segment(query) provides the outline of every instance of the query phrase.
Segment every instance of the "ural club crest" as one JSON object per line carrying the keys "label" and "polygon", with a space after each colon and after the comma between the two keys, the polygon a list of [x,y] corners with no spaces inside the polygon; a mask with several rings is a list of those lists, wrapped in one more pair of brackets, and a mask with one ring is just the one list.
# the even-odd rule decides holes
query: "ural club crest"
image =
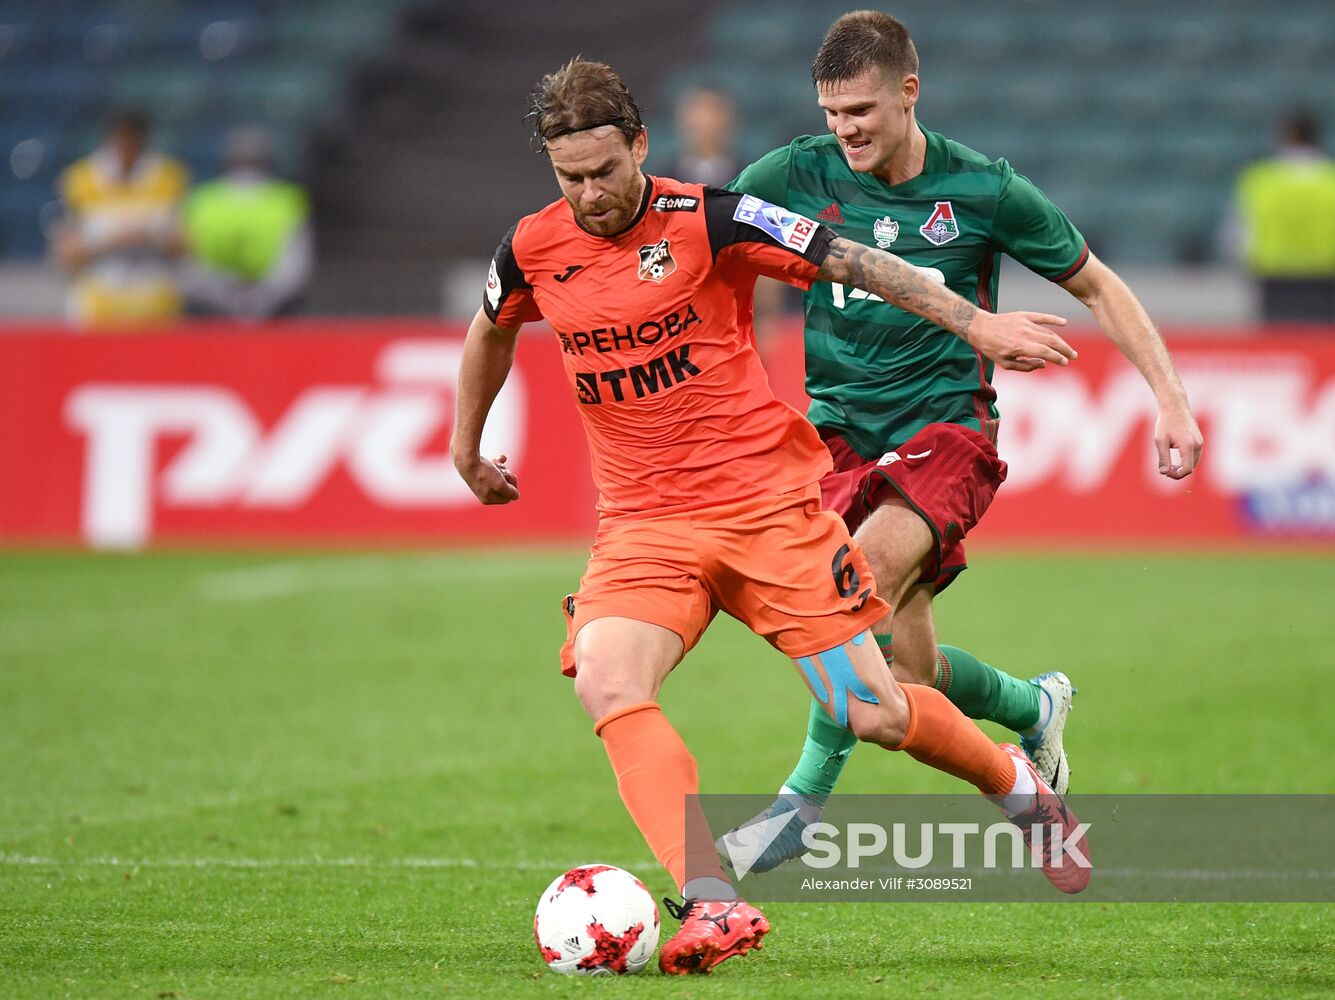
{"label": "ural club crest", "polygon": [[897,240],[899,233],[899,223],[888,216],[876,220],[873,226],[873,235],[878,248],[888,248]]}
{"label": "ural club crest", "polygon": [[639,247],[639,262],[638,275],[639,279],[660,283],[677,269],[676,263],[670,252],[670,241],[666,238],[655,244]]}
{"label": "ural club crest", "polygon": [[959,232],[952,206],[949,201],[937,201],[933,212],[927,221],[919,230],[926,239],[935,245],[939,246],[958,238]]}

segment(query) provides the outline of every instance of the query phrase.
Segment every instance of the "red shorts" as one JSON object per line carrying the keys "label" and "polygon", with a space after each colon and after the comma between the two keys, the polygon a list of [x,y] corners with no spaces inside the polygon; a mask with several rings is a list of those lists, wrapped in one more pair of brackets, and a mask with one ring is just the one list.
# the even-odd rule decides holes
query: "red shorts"
{"label": "red shorts", "polygon": [[844,439],[832,431],[821,432],[836,469],[821,481],[823,506],[842,515],[850,533],[855,532],[870,513],[888,498],[900,497],[927,522],[936,539],[935,551],[929,556],[919,583],[933,584],[939,593],[967,566],[963,537],[977,524],[1006,476],[1007,467],[989,440],[977,431],[956,424],[936,423],[924,427],[908,441],[878,459],[868,460],[856,453]]}
{"label": "red shorts", "polygon": [[719,609],[731,614],[792,659],[833,649],[863,632],[890,611],[875,594],[875,584],[864,555],[837,515],[821,508],[818,485],[799,490],[673,514],[614,519],[600,523],[579,592],[566,598],[567,640],[561,651],[563,672],[575,675],[574,638],[585,623],[603,617],[625,617],[656,624],[678,633],[687,652],[695,645]]}

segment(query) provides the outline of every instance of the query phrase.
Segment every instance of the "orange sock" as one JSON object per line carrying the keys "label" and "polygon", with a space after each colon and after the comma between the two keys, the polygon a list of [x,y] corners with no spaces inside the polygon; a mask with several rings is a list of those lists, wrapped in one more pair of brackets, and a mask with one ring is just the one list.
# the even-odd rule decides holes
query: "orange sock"
{"label": "orange sock", "polygon": [[903,750],[915,759],[971,783],[986,795],[1006,795],[1014,788],[1016,778],[1015,763],[967,717],[934,687],[903,683],[909,710],[909,724],[906,737],[896,750]]}
{"label": "orange sock", "polygon": [[687,857],[688,796],[699,794],[697,764],[678,733],[655,702],[640,702],[610,713],[595,724],[595,733],[602,739],[617,779],[619,793],[630,814],[654,854],[680,888],[684,886],[689,871],[690,876],[723,875],[698,803],[689,810],[692,829],[704,832],[692,838],[698,856]]}

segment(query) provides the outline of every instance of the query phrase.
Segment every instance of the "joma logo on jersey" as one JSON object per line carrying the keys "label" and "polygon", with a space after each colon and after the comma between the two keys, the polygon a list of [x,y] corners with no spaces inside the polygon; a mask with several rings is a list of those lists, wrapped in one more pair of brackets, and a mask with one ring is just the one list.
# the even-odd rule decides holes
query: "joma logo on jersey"
{"label": "joma logo on jersey", "polygon": [[677,269],[677,265],[671,254],[669,240],[665,238],[656,244],[639,247],[639,260],[638,277],[642,280],[647,280],[660,283]]}
{"label": "joma logo on jersey", "polygon": [[580,403],[590,405],[604,402],[604,387],[611,393],[610,399],[621,403],[627,399],[628,388],[638,400],[682,382],[689,376],[700,374],[700,370],[689,360],[689,344],[685,344],[647,363],[626,368],[600,372],[575,373],[576,392]]}
{"label": "joma logo on jersey", "polygon": [[919,232],[930,242],[938,246],[942,245],[956,239],[959,235],[959,231],[952,206],[949,201],[938,201],[929,219],[920,227]]}
{"label": "joma logo on jersey", "polygon": [[601,354],[643,346],[652,346],[665,337],[674,338],[686,331],[692,325],[702,321],[692,305],[688,304],[684,314],[679,311],[675,311],[657,320],[646,321],[637,325],[629,324],[558,334],[564,353],[584,354],[588,348]]}

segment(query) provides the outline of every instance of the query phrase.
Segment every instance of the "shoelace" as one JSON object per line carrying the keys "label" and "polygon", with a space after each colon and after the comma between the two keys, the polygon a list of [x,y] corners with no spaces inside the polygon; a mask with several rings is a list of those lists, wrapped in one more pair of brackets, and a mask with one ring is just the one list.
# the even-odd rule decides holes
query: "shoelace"
{"label": "shoelace", "polygon": [[1043,825],[1063,827],[1068,820],[1064,805],[1043,801],[1047,797],[1056,798],[1056,796],[1040,792],[1039,799],[1031,810],[1012,817],[1012,822],[1021,827],[1031,827],[1035,825]]}
{"label": "shoelace", "polygon": [[677,919],[684,922],[689,915],[691,911],[697,904],[697,900],[693,898],[684,899],[680,904],[670,897],[664,897],[663,902],[665,907],[673,918]]}

